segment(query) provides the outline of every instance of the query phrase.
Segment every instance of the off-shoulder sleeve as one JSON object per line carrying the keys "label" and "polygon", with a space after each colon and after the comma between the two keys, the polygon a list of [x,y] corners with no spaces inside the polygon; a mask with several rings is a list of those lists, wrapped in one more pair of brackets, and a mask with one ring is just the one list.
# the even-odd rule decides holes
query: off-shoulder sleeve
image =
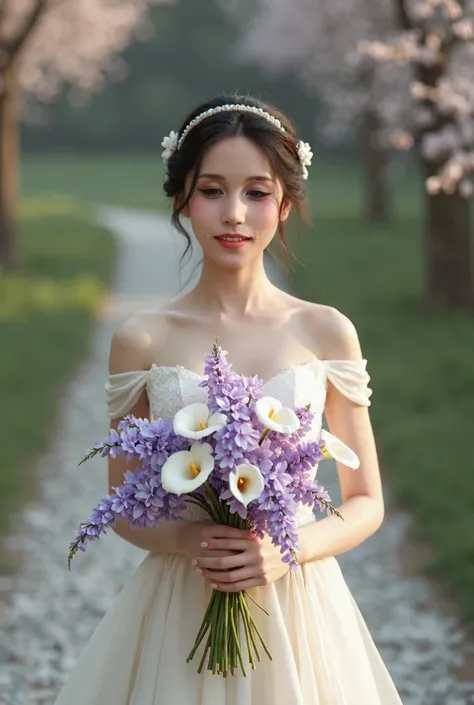
{"label": "off-shoulder sleeve", "polygon": [[108,414],[110,419],[116,419],[122,417],[128,413],[138,400],[145,385],[149,374],[149,370],[137,370],[109,375],[108,380],[105,385],[105,389],[107,394]]}
{"label": "off-shoulder sleeve", "polygon": [[370,377],[366,370],[367,364],[367,360],[327,360],[325,363],[327,378],[343,395],[352,401],[360,405],[367,406],[371,405],[370,398],[372,391],[369,386]]}

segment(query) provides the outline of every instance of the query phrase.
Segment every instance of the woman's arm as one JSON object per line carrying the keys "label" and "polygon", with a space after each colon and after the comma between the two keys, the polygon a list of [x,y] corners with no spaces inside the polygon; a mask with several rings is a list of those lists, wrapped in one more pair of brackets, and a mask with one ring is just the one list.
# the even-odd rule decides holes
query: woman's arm
{"label": "woman's arm", "polygon": [[[377,453],[369,413],[367,407],[359,406],[342,395],[333,385],[329,384],[325,412],[330,432],[338,437],[357,453],[360,459],[360,468],[354,471],[344,466],[337,464],[343,504],[338,508],[345,521],[333,515],[300,529],[300,558],[302,562],[325,558],[343,553],[355,547],[377,531],[383,521],[384,505]],[[327,358],[345,360],[361,360],[362,356],[358,335],[352,323],[342,314],[335,311],[331,350]]]}
{"label": "woman's arm", "polygon": [[[116,520],[113,529],[118,535],[128,542],[146,551],[163,554],[179,554],[191,557],[204,555],[206,553],[200,543],[212,540],[246,538],[249,532],[244,532],[228,527],[220,527],[209,522],[193,523],[182,521],[164,521],[154,528],[131,528],[126,521]],[[116,331],[113,338],[110,351],[109,368],[111,374],[122,372],[149,369],[150,365],[149,352],[149,338],[140,319],[132,319]],[[126,471],[134,469],[134,465],[130,463],[122,456],[108,459],[108,475],[109,493],[113,492],[113,488],[122,484]],[[136,403],[128,412],[139,418],[150,418],[150,407],[145,389]],[[117,429],[120,419],[111,420],[111,428]],[[227,550],[221,555],[229,555]]]}
{"label": "woman's arm", "polygon": [[[354,404],[329,384],[325,411],[330,430],[356,452],[360,459],[360,468],[354,471],[341,465],[337,467],[343,500],[342,505],[338,508],[345,520],[333,515],[299,529],[300,551],[297,556],[301,563],[325,558],[345,552],[357,546],[377,530],[382,523],[384,512],[384,506],[377,455],[371,424],[367,408]],[[243,554],[226,558],[201,558],[196,561],[205,577],[213,586],[222,591],[233,592],[268,584],[282,577],[288,571],[288,565],[282,562],[279,549],[271,544],[270,538],[266,537],[262,540],[257,539],[242,544]],[[362,356],[358,337],[354,327],[348,319],[334,309],[332,314],[330,342],[326,348],[325,358],[336,360],[360,360]],[[230,544],[223,542],[222,547],[228,548]],[[216,544],[210,543],[210,549]]]}
{"label": "woman's arm", "polygon": [[[144,322],[138,317],[129,320],[116,330],[112,340],[109,359],[109,370],[110,374],[147,369],[149,365],[149,338],[144,327]],[[117,520],[112,528],[122,538],[132,544],[144,550],[163,553],[179,553],[179,542],[180,524],[176,522],[165,522],[162,526],[152,529],[132,529],[124,520]],[[126,472],[134,468],[133,463],[129,463],[122,455],[115,458],[108,457],[108,475],[109,493],[113,493],[113,488],[122,484]],[[150,418],[150,410],[146,390],[144,390],[137,402],[128,412],[139,418]],[[117,429],[121,419],[113,419],[109,427]]]}

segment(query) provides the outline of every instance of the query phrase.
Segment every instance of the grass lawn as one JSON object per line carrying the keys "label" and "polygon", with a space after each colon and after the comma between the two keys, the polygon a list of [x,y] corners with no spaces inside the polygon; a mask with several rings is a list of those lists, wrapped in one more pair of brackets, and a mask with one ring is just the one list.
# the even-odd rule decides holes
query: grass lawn
{"label": "grass lawn", "polygon": [[[88,350],[92,323],[113,269],[115,258],[115,241],[108,232],[91,223],[88,212],[71,199],[26,199],[21,208],[21,238],[24,257],[24,267],[21,272],[0,278],[0,383],[2,406],[5,412],[0,429],[0,445],[2,449],[2,462],[0,468],[0,534],[6,530],[13,513],[34,491],[34,460],[44,451],[55,422],[59,395]],[[2,569],[9,569],[3,560]]]}
{"label": "grass lawn", "polygon": [[26,155],[23,159],[22,184],[24,193],[37,196],[53,194],[72,194],[74,197],[90,203],[105,203],[144,209],[153,209],[170,207],[162,189],[164,166],[159,155],[113,155],[95,156],[88,154],[68,154],[58,153],[45,155]]}
{"label": "grass lawn", "polygon": [[324,193],[314,193],[313,208],[315,225],[311,231],[292,240],[302,265],[292,277],[293,287],[301,297],[336,306],[356,323],[368,362],[374,390],[372,414],[384,474],[396,499],[412,512],[417,536],[429,542],[432,548],[427,569],[441,576],[463,608],[470,622],[474,625],[474,455],[470,443],[474,413],[474,321],[465,314],[449,315],[429,313],[422,306],[423,275],[423,248],[421,219],[417,213],[416,198],[402,200],[392,226],[372,227],[361,221],[353,207],[353,195],[337,188],[333,181],[333,189],[338,195],[337,208]]}
{"label": "grass lawn", "polygon": [[[334,305],[351,317],[356,324],[369,365],[374,391],[372,412],[384,473],[397,500],[412,511],[418,536],[430,542],[432,549],[430,569],[440,574],[462,605],[474,625],[474,472],[470,437],[474,408],[474,328],[472,317],[429,313],[422,308],[423,272],[423,244],[421,235],[420,200],[421,187],[416,180],[416,168],[399,173],[394,189],[396,219],[389,227],[369,227],[360,217],[363,181],[357,167],[329,160],[315,160],[309,184],[314,223],[310,231],[291,240],[302,265],[292,277],[294,288],[302,297]],[[158,155],[99,157],[58,155],[53,157],[32,156],[24,161],[23,181],[25,191],[33,196],[48,193],[69,193],[87,201],[116,203],[139,208],[162,208],[166,201],[161,194],[162,166]]]}

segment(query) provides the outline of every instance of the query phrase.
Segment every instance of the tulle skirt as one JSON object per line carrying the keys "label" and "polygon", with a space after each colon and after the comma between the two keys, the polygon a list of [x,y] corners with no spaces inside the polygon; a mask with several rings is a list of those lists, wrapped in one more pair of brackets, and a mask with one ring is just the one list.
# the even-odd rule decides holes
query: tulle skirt
{"label": "tulle skirt", "polygon": [[263,653],[261,662],[245,677],[240,673],[224,678],[205,671],[198,676],[199,654],[187,665],[186,658],[193,645],[210,596],[210,590],[184,557],[176,555],[166,556],[149,554],[135,572],[97,628],[84,650],[68,682],[59,695],[55,705],[214,705],[400,705],[401,701],[334,558],[317,561],[300,566],[269,586],[251,590],[252,597],[270,614],[269,618],[254,605],[252,611],[273,656],[272,662]]}

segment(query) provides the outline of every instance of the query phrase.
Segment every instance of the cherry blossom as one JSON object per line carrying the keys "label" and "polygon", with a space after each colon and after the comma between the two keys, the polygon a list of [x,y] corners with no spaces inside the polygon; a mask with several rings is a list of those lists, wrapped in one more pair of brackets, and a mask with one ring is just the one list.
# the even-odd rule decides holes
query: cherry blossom
{"label": "cherry blossom", "polygon": [[[247,21],[242,13],[238,17],[243,30],[238,50],[239,58],[256,60],[274,74],[282,70],[291,70],[298,74],[306,88],[319,95],[329,108],[323,130],[326,137],[336,142],[352,130],[356,119],[369,110],[377,113],[380,129],[377,138],[380,148],[389,147],[400,134],[400,125],[409,125],[411,102],[407,93],[409,77],[406,69],[395,64],[370,62],[358,49],[359,42],[388,37],[392,33],[395,20],[392,0],[380,0],[376,3],[365,0],[294,0],[290,3],[283,0],[259,0]],[[238,3],[222,0],[225,7],[238,16]]]}
{"label": "cherry blossom", "polygon": [[397,0],[399,28],[388,41],[380,40],[365,40],[359,43],[359,51],[377,64],[411,65],[413,73],[409,94],[416,107],[414,130],[419,142],[421,155],[427,166],[426,182],[428,192],[433,195],[441,192],[452,194],[458,191],[463,197],[469,197],[473,190],[468,178],[474,170],[474,84],[472,80],[474,68],[474,1],[460,3],[455,0]]}
{"label": "cherry blossom", "polygon": [[153,30],[147,13],[152,5],[171,4],[170,0],[61,0],[2,0],[2,21],[0,25],[0,70],[9,57],[8,47],[13,45],[34,13],[41,12],[16,58],[18,62],[18,79],[22,92],[45,101],[52,100],[64,82],[74,85],[87,92],[101,90],[108,76],[119,77],[126,71],[126,66],[120,55],[134,37],[146,38]]}

